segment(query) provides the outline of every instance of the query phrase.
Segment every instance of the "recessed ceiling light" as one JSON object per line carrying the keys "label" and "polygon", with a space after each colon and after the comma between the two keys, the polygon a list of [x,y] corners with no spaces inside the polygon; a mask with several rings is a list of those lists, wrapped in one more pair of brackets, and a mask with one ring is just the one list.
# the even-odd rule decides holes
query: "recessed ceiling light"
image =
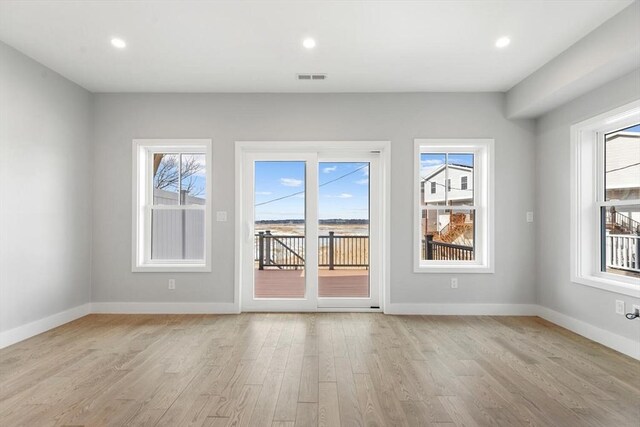
{"label": "recessed ceiling light", "polygon": [[313,49],[316,45],[316,41],[312,38],[307,38],[303,40],[303,46],[307,49]]}
{"label": "recessed ceiling light", "polygon": [[499,48],[503,48],[509,45],[511,41],[509,37],[502,37],[496,40],[495,46]]}
{"label": "recessed ceiling light", "polygon": [[126,43],[123,39],[119,38],[112,38],[111,40],[111,44],[115,47],[119,49],[122,49],[126,47]]}

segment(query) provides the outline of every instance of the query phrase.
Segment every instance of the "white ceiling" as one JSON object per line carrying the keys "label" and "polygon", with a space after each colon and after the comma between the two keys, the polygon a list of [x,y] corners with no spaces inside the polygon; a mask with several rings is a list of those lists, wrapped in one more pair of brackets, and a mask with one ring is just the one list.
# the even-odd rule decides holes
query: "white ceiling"
{"label": "white ceiling", "polygon": [[[91,91],[100,92],[374,92],[397,91],[506,91],[628,5],[633,0],[443,1],[71,1],[5,1],[0,1],[0,39]],[[296,73],[329,73],[327,81],[301,82],[295,79]],[[495,40],[504,34],[512,38],[512,44],[502,51],[494,47]],[[129,46],[120,52],[111,46],[110,39],[115,36],[125,39]],[[301,46],[302,39],[309,36],[317,39],[317,47],[309,52]]]}

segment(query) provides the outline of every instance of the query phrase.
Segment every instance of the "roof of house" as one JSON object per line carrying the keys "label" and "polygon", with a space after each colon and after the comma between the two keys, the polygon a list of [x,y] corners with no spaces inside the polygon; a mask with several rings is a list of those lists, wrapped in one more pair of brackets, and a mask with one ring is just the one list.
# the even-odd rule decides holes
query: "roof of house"
{"label": "roof of house", "polygon": [[[442,163],[442,165],[437,166],[428,171],[426,175],[421,178],[423,182],[428,180],[432,177],[438,174],[443,170],[444,170],[446,165]],[[451,168],[454,168],[462,170],[472,170],[473,166],[458,164],[454,163],[450,163],[447,165]]]}

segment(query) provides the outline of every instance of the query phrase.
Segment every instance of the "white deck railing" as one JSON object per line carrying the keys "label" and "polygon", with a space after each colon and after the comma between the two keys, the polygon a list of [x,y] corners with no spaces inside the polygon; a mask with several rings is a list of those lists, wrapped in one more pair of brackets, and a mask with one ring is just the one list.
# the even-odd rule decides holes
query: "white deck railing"
{"label": "white deck railing", "polygon": [[606,250],[607,260],[606,258],[607,267],[622,269],[636,272],[640,272],[640,236],[636,235],[630,235],[612,234],[606,236]]}

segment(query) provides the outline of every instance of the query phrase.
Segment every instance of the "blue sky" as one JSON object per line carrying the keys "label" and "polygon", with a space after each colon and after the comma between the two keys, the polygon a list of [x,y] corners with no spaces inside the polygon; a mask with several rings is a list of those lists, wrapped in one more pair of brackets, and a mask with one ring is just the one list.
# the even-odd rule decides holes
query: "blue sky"
{"label": "blue sky", "polygon": [[[430,153],[422,153],[420,158],[421,164],[421,175],[423,176],[427,173],[429,169],[432,169],[444,164],[445,160],[445,154],[437,153],[438,154]],[[459,164],[469,166],[473,166],[473,154],[457,153],[450,153],[448,157],[449,164]]]}
{"label": "blue sky", "polygon": [[635,126],[624,129],[623,131],[628,132],[640,132],[640,123],[639,125],[635,125]]}
{"label": "blue sky", "polygon": [[[256,220],[304,219],[304,194],[294,194],[305,191],[305,163],[294,161],[275,162],[269,161],[256,162],[255,171],[255,207]],[[368,218],[368,194],[369,190],[368,179],[368,164],[355,162],[320,162],[319,167],[319,219],[363,219]],[[261,205],[261,204],[275,199],[285,197],[284,199]]]}

